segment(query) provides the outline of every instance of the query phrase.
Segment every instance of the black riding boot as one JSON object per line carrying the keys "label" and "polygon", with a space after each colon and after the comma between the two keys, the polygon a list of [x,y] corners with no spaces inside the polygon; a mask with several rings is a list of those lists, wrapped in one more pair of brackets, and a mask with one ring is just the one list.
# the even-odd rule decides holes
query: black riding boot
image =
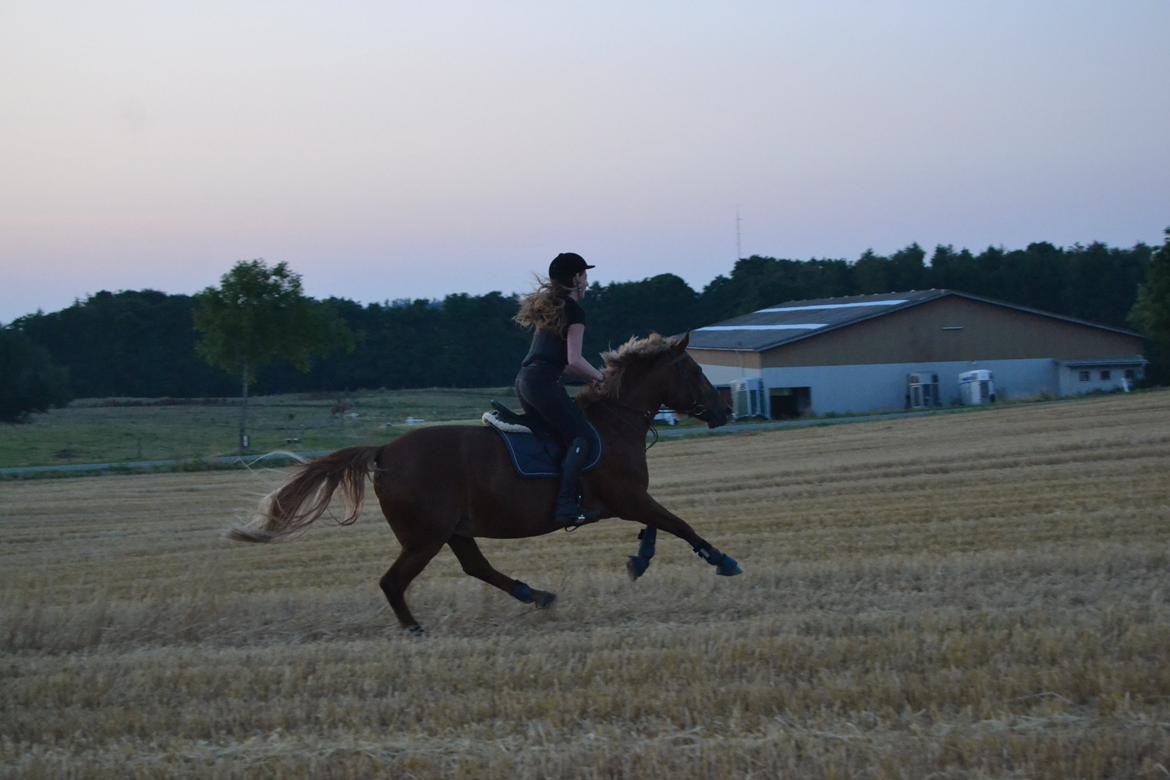
{"label": "black riding boot", "polygon": [[578,437],[571,442],[562,462],[562,470],[560,487],[556,502],[555,518],[558,523],[570,528],[596,520],[599,516],[597,512],[587,511],[580,506],[579,483],[579,475],[589,453],[588,443],[584,438]]}

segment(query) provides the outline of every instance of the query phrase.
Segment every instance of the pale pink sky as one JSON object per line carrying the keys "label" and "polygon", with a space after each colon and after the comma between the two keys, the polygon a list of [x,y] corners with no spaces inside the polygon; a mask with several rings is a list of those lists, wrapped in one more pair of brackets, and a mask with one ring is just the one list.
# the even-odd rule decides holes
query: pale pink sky
{"label": "pale pink sky", "polygon": [[888,253],[911,243],[1022,247],[1031,241],[1157,243],[1170,220],[1170,4],[1167,0],[991,2],[426,2],[115,2],[14,3],[0,17],[0,323],[40,308],[51,312],[100,289],[153,289],[194,294],[241,259],[287,260],[303,277],[308,294],[373,301],[525,289],[556,251],[579,250],[598,266],[591,278],[604,284],[674,271],[698,289],[735,263],[737,203],[745,255],[855,258],[868,247]]}

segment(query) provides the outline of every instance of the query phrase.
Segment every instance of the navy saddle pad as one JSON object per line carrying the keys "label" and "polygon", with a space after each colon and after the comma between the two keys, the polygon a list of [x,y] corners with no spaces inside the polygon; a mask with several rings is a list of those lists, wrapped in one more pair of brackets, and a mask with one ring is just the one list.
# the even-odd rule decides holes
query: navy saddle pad
{"label": "navy saddle pad", "polygon": [[[565,448],[550,436],[533,434],[530,430],[523,432],[503,430],[485,419],[502,439],[515,469],[522,476],[530,478],[550,478],[559,477]],[[511,426],[540,427],[536,425],[531,426],[528,416],[517,414],[493,401],[492,405],[496,410],[494,415],[487,413],[485,417],[491,416]],[[601,459],[601,439],[592,424],[588,424],[590,436],[590,456],[581,473],[587,472],[595,468]]]}

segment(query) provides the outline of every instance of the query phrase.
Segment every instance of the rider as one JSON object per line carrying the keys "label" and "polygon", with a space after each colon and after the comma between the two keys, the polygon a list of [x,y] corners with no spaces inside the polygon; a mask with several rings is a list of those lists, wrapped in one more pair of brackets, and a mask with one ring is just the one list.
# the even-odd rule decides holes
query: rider
{"label": "rider", "polygon": [[547,280],[541,280],[537,289],[522,299],[515,321],[523,326],[534,330],[532,342],[515,381],[515,390],[524,411],[544,423],[565,447],[560,487],[553,516],[558,523],[570,527],[597,519],[598,513],[584,510],[580,505],[579,474],[590,453],[588,424],[580,407],[570,399],[558,380],[566,374],[595,383],[602,382],[603,374],[581,356],[586,317],[580,303],[587,290],[587,269],[594,268],[577,253],[560,253],[550,263]]}

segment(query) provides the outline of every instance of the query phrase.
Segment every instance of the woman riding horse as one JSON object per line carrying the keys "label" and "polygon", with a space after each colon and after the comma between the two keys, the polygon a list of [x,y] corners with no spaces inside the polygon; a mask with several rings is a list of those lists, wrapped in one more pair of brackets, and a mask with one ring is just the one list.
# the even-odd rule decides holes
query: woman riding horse
{"label": "woman riding horse", "polygon": [[554,519],[569,528],[598,519],[598,514],[580,507],[579,472],[588,461],[590,434],[587,421],[580,407],[570,399],[559,381],[565,373],[598,385],[604,376],[581,355],[587,316],[580,304],[587,290],[587,269],[593,268],[577,253],[561,253],[551,261],[547,280],[542,280],[536,290],[524,298],[514,320],[521,325],[534,331],[531,345],[515,381],[515,391],[525,413],[545,424],[564,448],[560,486],[554,510]]}
{"label": "woman riding horse", "polygon": [[[383,446],[350,447],[307,464],[266,502],[261,528],[232,528],[228,537],[239,541],[270,542],[303,530],[327,511],[333,494],[341,488],[352,506],[342,525],[356,521],[370,476],[379,504],[402,549],[379,583],[400,624],[411,632],[421,631],[404,598],[407,587],[445,545],[452,550],[466,573],[496,587],[520,601],[542,608],[553,604],[556,594],[536,589],[493,568],[476,544],[475,537],[520,538],[546,534],[563,527],[549,514],[557,489],[553,481],[529,480],[517,473],[497,432],[489,427],[451,425],[416,429]],[[605,354],[605,381],[582,392],[575,400],[602,439],[604,455],[597,467],[582,478],[585,505],[602,518],[617,517],[646,526],[638,553],[626,568],[634,579],[645,572],[653,552],[653,533],[659,529],[685,540],[721,576],[740,574],[738,563],[705,540],[688,523],[655,501],[647,492],[649,477],[644,444],[654,414],[662,404],[718,427],[727,421],[729,410],[686,350],[688,338],[668,339],[655,334]]]}

